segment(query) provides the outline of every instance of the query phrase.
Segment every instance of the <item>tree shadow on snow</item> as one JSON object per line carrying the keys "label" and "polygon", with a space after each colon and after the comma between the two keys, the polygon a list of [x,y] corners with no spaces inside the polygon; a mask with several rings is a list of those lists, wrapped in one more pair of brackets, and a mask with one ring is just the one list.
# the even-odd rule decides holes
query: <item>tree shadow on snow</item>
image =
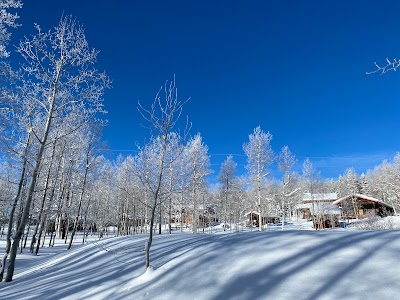
{"label": "tree shadow on snow", "polygon": [[[358,280],[352,274],[368,260],[373,259],[380,249],[400,238],[399,232],[393,235],[393,231],[376,231],[372,232],[356,232],[341,234],[335,239],[324,239],[318,244],[295,253],[286,258],[269,263],[263,268],[251,273],[239,275],[220,289],[218,294],[212,299],[265,299],[270,295],[276,297],[279,289],[278,299],[299,299],[316,299],[329,298],[330,292],[335,290],[335,298],[354,299],[359,298],[357,288],[342,290],[338,288],[343,281],[355,281],[352,285],[357,286]],[[363,253],[346,262],[329,269],[318,271],[327,275],[315,282],[304,282],[303,288],[292,286],[291,280],[299,274],[310,268],[310,272],[323,260],[335,259],[335,253],[346,250],[346,248],[352,248]],[[316,235],[322,237],[335,233],[331,231],[319,232],[310,231],[303,233],[311,238]],[[366,247],[361,244],[369,240],[377,242],[371,247]],[[394,286],[392,281],[392,289],[397,290],[397,295],[400,294],[400,285]],[[286,236],[290,238],[290,232],[271,233]],[[376,286],[375,289],[384,289],[384,286]],[[365,284],[374,285],[374,281]],[[363,299],[370,299],[367,294]],[[282,247],[280,251],[286,251]],[[291,293],[291,289],[296,291]],[[396,268],[400,266],[392,266]]]}

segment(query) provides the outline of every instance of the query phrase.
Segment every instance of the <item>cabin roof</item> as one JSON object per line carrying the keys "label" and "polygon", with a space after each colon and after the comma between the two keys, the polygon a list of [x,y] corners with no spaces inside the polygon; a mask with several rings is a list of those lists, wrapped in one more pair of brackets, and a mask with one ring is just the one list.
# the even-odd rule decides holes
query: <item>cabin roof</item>
{"label": "cabin roof", "polygon": [[381,200],[368,196],[361,194],[353,194],[339,199],[333,202],[333,204],[337,205],[342,202],[350,199],[353,197],[357,198],[358,199],[362,199],[378,203],[382,204],[388,207],[393,208],[393,206]]}
{"label": "cabin roof", "polygon": [[337,193],[314,193],[316,194],[308,193],[304,193],[303,196],[303,201],[334,201],[338,199]]}

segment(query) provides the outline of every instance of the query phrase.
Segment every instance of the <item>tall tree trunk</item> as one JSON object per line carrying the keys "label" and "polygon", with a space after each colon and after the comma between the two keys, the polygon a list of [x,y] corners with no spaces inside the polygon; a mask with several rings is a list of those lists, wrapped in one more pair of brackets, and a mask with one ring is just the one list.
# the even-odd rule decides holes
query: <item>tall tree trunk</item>
{"label": "tall tree trunk", "polygon": [[[45,203],[47,197],[47,193],[50,180],[50,177],[52,165],[52,161],[51,161],[46,179],[46,181],[43,195],[40,207],[39,213],[33,234],[32,235],[30,247],[30,252],[33,253],[34,251],[35,244],[37,240],[36,237],[39,227],[42,222],[40,221],[42,220]],[[53,150],[52,159],[53,161],[54,155],[54,147]]]}
{"label": "tall tree trunk", "polygon": [[[169,166],[170,177],[169,184],[169,196],[168,215],[168,229],[170,234],[172,234],[172,200],[173,182],[173,171],[172,162],[173,164],[172,158],[172,154],[170,159]],[[176,223],[176,220],[175,221]]]}
{"label": "tall tree trunk", "polygon": [[65,231],[64,236],[65,234],[64,238],[64,242],[66,245],[68,238],[70,223],[70,219],[68,215],[66,215],[67,219],[66,218],[66,223],[64,233]]}
{"label": "tall tree trunk", "polygon": [[159,235],[163,234],[162,233],[162,207],[161,202],[160,200],[159,209]]}
{"label": "tall tree trunk", "polygon": [[5,252],[2,258],[1,262],[0,279],[0,283],[3,279],[4,274],[6,261],[10,252],[11,246],[11,239],[12,231],[14,220],[14,216],[17,205],[20,198],[24,180],[25,178],[27,163],[27,159],[28,151],[30,140],[31,132],[28,132],[28,134],[23,154],[23,162],[21,176],[18,185],[17,193],[12,204],[9,218],[7,231],[6,242]]}
{"label": "tall tree trunk", "polygon": [[153,231],[152,229],[154,225],[154,219],[157,202],[157,197],[154,198],[156,198],[151,211],[150,226],[149,234],[149,238],[147,242],[145,250],[146,254],[146,266],[145,264],[146,270],[149,268],[150,264],[150,250],[152,243],[153,235]]}
{"label": "tall tree trunk", "polygon": [[[167,136],[163,136],[163,150],[160,157],[160,167],[159,172],[157,180],[157,187],[154,194],[153,195],[153,204],[151,209],[150,224],[150,232],[148,241],[146,247],[145,251],[146,253],[146,271],[150,266],[150,251],[152,243],[153,235],[153,227],[154,223],[157,204],[159,203],[160,192],[161,190],[162,182],[164,167],[164,163],[167,146]],[[160,204],[161,206],[161,201]]]}
{"label": "tall tree trunk", "polygon": [[[36,160],[35,166],[33,170],[30,185],[29,185],[27,197],[25,202],[25,206],[21,217],[21,221],[17,230],[15,236],[11,249],[10,256],[10,260],[7,273],[5,280],[7,282],[12,281],[13,276],[18,245],[22,237],[26,222],[27,222],[29,214],[31,204],[33,199],[34,189],[35,188],[38,174],[45,146],[42,142],[39,147],[39,151]],[[48,118],[46,134],[46,141],[47,139],[47,135],[50,129],[51,118]]]}
{"label": "tall tree trunk", "polygon": [[90,148],[89,148],[86,154],[86,164],[84,177],[82,189],[80,196],[78,207],[78,209],[77,216],[76,216],[73,228],[71,235],[70,241],[67,249],[70,249],[72,246],[72,244],[76,231],[80,215],[80,212],[82,204],[86,186],[88,170],[89,170],[89,160]]}
{"label": "tall tree trunk", "polygon": [[[35,242],[37,242],[39,246],[40,238],[36,239],[37,232],[40,224],[44,223],[46,222],[47,214],[47,212],[44,217],[43,217],[44,211],[44,206],[46,201],[48,189],[49,188],[51,171],[53,167],[55,157],[57,141],[57,137],[53,144],[51,158],[48,172],[45,185],[43,198],[42,199],[41,206],[39,212],[38,221],[37,223],[33,234],[31,243],[30,248],[31,253],[33,253],[35,244]],[[54,179],[54,183],[48,200],[48,204],[47,211],[51,208],[51,204],[54,197],[55,191],[55,184],[59,174],[60,169],[60,165],[59,163],[56,170],[56,174]],[[36,254],[39,253],[37,249]],[[66,148],[64,147],[63,151]],[[42,223],[42,218],[43,218],[43,222]],[[58,131],[57,134],[58,136]]]}
{"label": "tall tree trunk", "polygon": [[35,249],[35,254],[38,255],[39,250],[40,246],[40,242],[42,237],[43,231],[44,231],[47,217],[47,214],[45,214],[41,223],[39,233],[37,240],[36,251]]}
{"label": "tall tree trunk", "polygon": [[263,229],[262,218],[261,201],[261,193],[260,191],[261,187],[259,186],[257,191],[258,195],[258,206],[259,222],[259,231],[262,231]]}
{"label": "tall tree trunk", "polygon": [[197,207],[196,190],[195,185],[194,183],[192,198],[193,196],[193,204],[192,221],[192,232],[193,234],[197,234],[197,226],[198,220],[197,211]]}
{"label": "tall tree trunk", "polygon": [[[89,229],[87,225],[87,216],[90,203],[91,198],[92,196],[93,188],[92,188],[90,193],[87,205],[85,209],[84,216],[83,229],[84,233],[82,243],[85,243],[86,239],[87,238]],[[91,222],[91,227],[93,227],[93,225]]]}
{"label": "tall tree trunk", "polygon": [[[172,200],[170,197],[168,212],[168,220],[169,218],[168,226],[169,224],[168,231],[169,229],[169,234],[172,234]],[[175,221],[176,223],[176,220]]]}

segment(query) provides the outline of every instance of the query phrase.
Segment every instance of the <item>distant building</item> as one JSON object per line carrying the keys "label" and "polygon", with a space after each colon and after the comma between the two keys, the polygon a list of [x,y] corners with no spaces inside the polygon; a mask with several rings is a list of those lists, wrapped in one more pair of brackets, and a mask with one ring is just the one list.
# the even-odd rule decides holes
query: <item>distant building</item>
{"label": "distant building", "polygon": [[339,207],[341,211],[342,218],[347,219],[357,219],[364,218],[372,216],[377,216],[384,217],[394,215],[394,207],[391,205],[381,200],[368,196],[360,194],[353,194],[334,201],[333,204]]}
{"label": "distant building", "polygon": [[360,194],[354,194],[338,199],[337,193],[319,194],[304,193],[303,201],[295,207],[298,217],[309,220],[312,220],[316,229],[326,228],[338,226],[339,216],[345,220],[366,218],[372,216],[378,216],[382,217],[394,215],[394,207],[391,205],[381,200],[368,196]]}
{"label": "distant building", "polygon": [[296,214],[297,212],[298,217],[309,220],[313,220],[314,216],[325,215],[340,215],[341,211],[336,205],[333,205],[333,202],[337,200],[338,198],[336,193],[320,193],[314,194],[308,193],[304,193],[302,203],[295,206]]}
{"label": "distant building", "polygon": [[318,229],[334,227],[338,226],[338,220],[341,213],[340,208],[332,203],[338,199],[338,198],[336,193],[318,193],[314,194],[310,193],[304,193],[302,203],[297,205],[295,208],[298,217],[309,220],[313,220],[314,228]]}
{"label": "distant building", "polygon": [[[250,227],[251,226],[259,227],[259,213],[254,211],[249,211],[244,215],[247,219],[247,223]],[[262,214],[261,218],[262,224],[262,225],[271,224],[276,224],[280,222],[280,217],[273,215]]]}

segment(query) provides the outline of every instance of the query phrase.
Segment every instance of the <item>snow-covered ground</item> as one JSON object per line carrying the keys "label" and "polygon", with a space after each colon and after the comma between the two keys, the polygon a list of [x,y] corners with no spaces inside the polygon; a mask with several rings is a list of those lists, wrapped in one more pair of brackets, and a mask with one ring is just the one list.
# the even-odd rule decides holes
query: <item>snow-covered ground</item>
{"label": "snow-covered ground", "polygon": [[[0,283],[0,299],[400,299],[400,231],[394,230],[375,231],[347,230],[298,230],[298,227],[309,228],[308,224],[286,225],[285,231],[277,230],[279,226],[271,227],[269,231],[261,232],[248,230],[235,233],[225,232],[220,227],[214,228],[213,234],[201,234],[195,235],[177,232],[155,236],[151,253],[152,269],[144,273],[144,247],[147,236],[143,235],[114,237],[92,242],[85,245],[75,245],[67,252],[66,245],[59,243],[53,248],[43,248],[37,257],[27,253],[18,256],[16,270],[13,283]],[[0,242],[0,251],[4,252],[4,241]]]}

